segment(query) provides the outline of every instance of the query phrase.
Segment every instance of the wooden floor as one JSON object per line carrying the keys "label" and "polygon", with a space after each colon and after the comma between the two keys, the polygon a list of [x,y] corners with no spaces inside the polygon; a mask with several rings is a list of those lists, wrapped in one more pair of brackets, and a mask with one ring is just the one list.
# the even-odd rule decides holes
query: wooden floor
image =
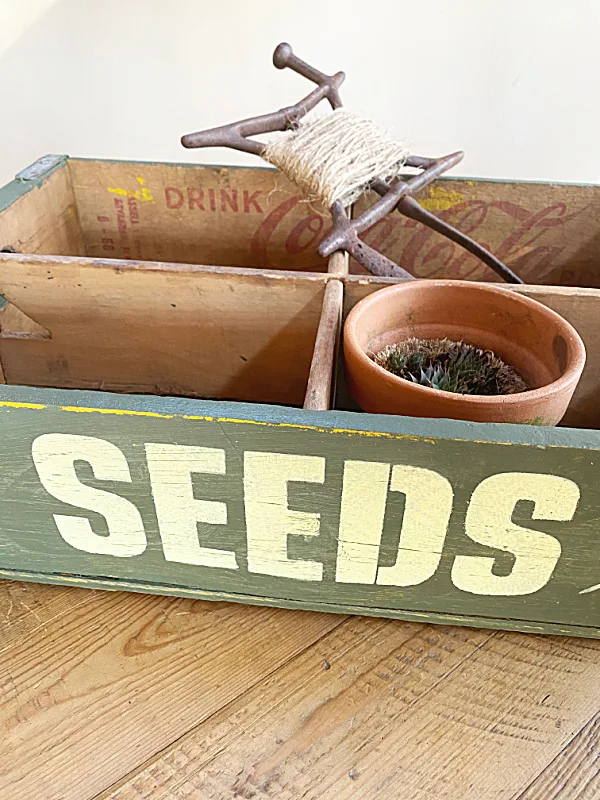
{"label": "wooden floor", "polygon": [[140,800],[302,798],[326,799],[461,800],[570,800],[600,797],[600,642],[437,626],[127,594],[4,582],[0,583],[0,798],[8,800]]}

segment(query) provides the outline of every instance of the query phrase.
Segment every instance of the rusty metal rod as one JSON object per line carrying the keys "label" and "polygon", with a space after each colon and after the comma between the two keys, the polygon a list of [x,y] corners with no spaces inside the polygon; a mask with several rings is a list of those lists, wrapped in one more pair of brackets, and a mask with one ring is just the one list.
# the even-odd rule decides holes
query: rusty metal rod
{"label": "rusty metal rod", "polygon": [[333,109],[343,106],[339,93],[339,87],[345,79],[345,73],[340,71],[333,76],[328,76],[308,64],[294,54],[291,46],[287,43],[281,43],[276,48],[273,55],[273,64],[278,69],[283,69],[288,68],[320,86],[327,86],[329,89],[328,98]]}
{"label": "rusty metal rod", "polygon": [[297,126],[298,122],[322,100],[327,98],[333,109],[341,107],[342,103],[339,93],[339,87],[346,77],[342,71],[332,76],[328,76],[312,67],[294,55],[291,46],[286,43],[280,43],[273,54],[273,62],[277,69],[289,68],[318,85],[316,89],[296,104],[267,114],[250,118],[207,130],[184,135],[181,139],[182,146],[189,148],[224,146],[261,156],[266,148],[263,143],[247,140],[248,136],[284,131]]}
{"label": "rusty metal rod", "polygon": [[187,148],[193,148],[223,146],[262,156],[266,147],[263,143],[251,140],[247,138],[249,136],[287,130],[297,125],[298,121],[317,105],[322,100],[327,97],[330,90],[325,86],[320,86],[296,104],[292,106],[282,108],[278,111],[207,130],[184,135],[181,139],[182,145]]}
{"label": "rusty metal rod", "polygon": [[412,197],[405,196],[399,202],[397,209],[403,215],[423,224],[461,246],[488,266],[508,283],[517,284],[524,283],[514,272],[495,256],[468,236],[426,210]]}
{"label": "rusty metal rod", "polygon": [[[402,198],[423,188],[461,160],[464,154],[460,151],[438,159],[428,159],[429,165],[421,174],[413,176],[405,181],[396,181],[390,186],[381,182],[375,182],[379,185],[388,187],[385,192],[379,192],[382,196],[378,201],[351,222],[350,227],[357,235],[370,227],[396,208]],[[334,223],[334,228],[320,244],[318,251],[321,256],[326,257],[341,246],[345,232]]]}
{"label": "rusty metal rod", "polygon": [[[374,249],[358,238],[357,232],[354,228],[353,223],[348,217],[341,202],[337,201],[332,207],[332,213],[338,246],[334,248],[331,252],[342,250],[348,253],[371,273],[381,277],[393,277],[406,280],[415,280],[414,276]],[[322,255],[320,246],[317,251]]]}

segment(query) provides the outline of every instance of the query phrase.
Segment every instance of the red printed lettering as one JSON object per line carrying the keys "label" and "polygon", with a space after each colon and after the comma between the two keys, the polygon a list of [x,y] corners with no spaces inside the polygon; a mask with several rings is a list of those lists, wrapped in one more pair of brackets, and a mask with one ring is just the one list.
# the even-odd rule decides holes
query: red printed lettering
{"label": "red printed lettering", "polygon": [[126,220],[123,200],[118,198],[114,198],[114,204],[116,209],[117,219],[117,227],[122,239],[127,239],[127,225]]}
{"label": "red printed lettering", "polygon": [[232,189],[230,194],[226,191],[228,190],[220,189],[221,205],[221,211],[226,213],[228,204],[234,212],[238,212],[238,194],[237,189]]}
{"label": "red printed lettering", "polygon": [[130,220],[132,224],[139,224],[139,211],[136,198],[134,197],[128,197],[128,204]]}
{"label": "red printed lettering", "polygon": [[181,209],[186,201],[187,194],[187,206],[189,210],[197,209],[203,211],[209,210],[215,213],[219,207],[221,212],[231,212],[238,213],[243,210],[244,214],[253,212],[263,215],[263,211],[258,198],[262,194],[261,190],[250,192],[250,190],[243,190],[243,200],[240,196],[240,190],[236,189],[213,188],[203,189],[195,187],[180,188],[171,186],[165,188],[165,200],[167,209]]}
{"label": "red printed lettering", "polygon": [[183,192],[179,189],[175,187],[165,187],[165,199],[167,208],[172,209],[177,209],[182,207],[184,202],[184,197]]}
{"label": "red printed lettering", "polygon": [[[473,199],[460,203],[436,215],[449,222],[464,233],[478,239],[481,244],[507,263],[524,280],[539,283],[569,283],[569,276],[563,277],[557,274],[564,247],[564,238],[557,244],[543,240],[549,230],[567,225],[586,210],[582,209],[569,213],[565,203],[555,203],[535,212],[507,200],[489,201]],[[369,244],[395,260],[415,276],[422,278],[442,276],[457,279],[498,280],[493,272],[459,246],[441,242],[438,235],[430,229],[409,220],[401,222],[392,229],[382,230],[386,220],[366,230],[362,237]],[[477,231],[486,227],[486,232],[496,234],[489,243],[477,236]],[[488,221],[491,214],[495,216],[493,225]],[[416,228],[412,234],[406,228]]]}
{"label": "red printed lettering", "polygon": [[[251,242],[251,252],[257,263],[264,267],[270,266],[268,252],[268,248],[269,242],[275,230],[283,218],[297,205],[299,198],[295,196],[292,196],[270,212],[258,227]],[[247,191],[244,191],[244,202],[245,204]]]}
{"label": "red printed lettering", "polygon": [[307,217],[296,224],[288,236],[286,243],[286,250],[291,255],[296,255],[313,246],[321,233],[324,221],[322,217],[316,214]]}
{"label": "red printed lettering", "polygon": [[252,208],[253,206],[257,213],[264,214],[262,209],[257,201],[258,196],[263,192],[259,190],[255,191],[251,196],[247,190],[243,190],[243,201],[244,213],[250,213],[251,206]]}
{"label": "red printed lettering", "polygon": [[196,188],[187,188],[188,207],[191,211],[195,207],[202,211],[206,211],[203,202],[204,197],[204,193],[202,189]]}
{"label": "red printed lettering", "polygon": [[114,198],[113,202],[116,210],[117,222],[117,226],[120,237],[123,257],[128,258],[130,257],[130,252],[129,237],[126,218],[124,201],[119,198]]}

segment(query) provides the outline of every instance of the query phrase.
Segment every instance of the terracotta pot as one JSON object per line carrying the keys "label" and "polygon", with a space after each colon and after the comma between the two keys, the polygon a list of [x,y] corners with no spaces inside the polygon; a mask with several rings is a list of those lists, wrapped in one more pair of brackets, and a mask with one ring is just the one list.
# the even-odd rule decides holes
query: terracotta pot
{"label": "terracotta pot", "polygon": [[[556,425],[563,417],[581,375],[585,362],[585,348],[577,331],[559,315],[536,301],[513,290],[494,285],[462,281],[418,280],[395,285],[376,291],[359,302],[348,315],[344,330],[344,354],[348,387],[359,406],[367,412],[424,417],[439,417],[485,422],[503,422]],[[410,337],[460,340],[490,350],[515,369],[532,389],[521,393],[499,396],[461,395],[421,386],[396,376],[376,364],[368,355]]]}

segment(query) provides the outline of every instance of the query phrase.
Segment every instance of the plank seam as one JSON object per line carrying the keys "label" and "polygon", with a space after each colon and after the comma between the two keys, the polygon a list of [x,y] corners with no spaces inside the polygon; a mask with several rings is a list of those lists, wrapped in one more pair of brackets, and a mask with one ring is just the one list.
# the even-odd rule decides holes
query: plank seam
{"label": "plank seam", "polygon": [[245,688],[237,695],[179,736],[167,745],[159,750],[92,798],[89,800],[106,800],[112,794],[171,751],[187,739],[194,735],[197,730],[208,722],[215,716],[221,713],[233,704],[237,702],[256,687],[296,659],[302,656],[328,637],[335,631],[350,620],[350,617],[343,617],[329,630],[320,636],[303,650],[287,658],[276,667]]}
{"label": "plank seam", "polygon": [[524,788],[517,790],[518,793],[511,796],[510,800],[527,800],[526,794],[533,788],[535,783],[556,763],[570,746],[574,743],[576,739],[582,735],[588,726],[592,726],[598,721],[600,721],[600,711],[597,711],[573,735],[555,755],[528,783]]}
{"label": "plank seam", "polygon": [[[137,768],[92,799],[93,800],[109,800],[110,796],[136,777],[142,772],[154,764],[184,741],[194,735],[197,730],[208,722],[216,715],[220,714],[233,704],[243,698],[257,686],[295,660],[305,655],[329,637],[342,626],[351,623],[352,618],[344,618],[342,622],[320,637],[303,651],[291,657],[270,673],[256,682],[215,712],[148,759]],[[477,645],[454,666],[441,676],[429,689],[406,706],[404,712],[409,711],[443,681],[449,677],[492,639],[498,633],[494,631]],[[168,790],[169,796],[200,770],[205,769],[225,751],[224,747],[184,777]],[[410,641],[423,635],[424,631],[436,629],[431,625],[417,623],[417,630],[403,643],[403,647]],[[168,794],[162,793],[155,800],[166,800]],[[363,746],[369,743],[373,739],[369,739]]]}
{"label": "plank seam", "polygon": [[114,591],[124,591],[137,593],[221,601],[252,605],[350,615],[388,618],[426,624],[440,624],[532,633],[600,639],[600,628],[589,626],[577,626],[565,623],[468,615],[455,615],[444,612],[425,611],[332,603],[315,602],[262,595],[250,595],[165,584],[132,581],[95,575],[81,576],[62,573],[34,573],[0,567],[0,579],[4,579]]}
{"label": "plank seam", "polygon": [[[422,694],[417,697],[407,705],[403,713],[412,709],[424,699],[428,697],[441,683],[450,677],[463,665],[482,649],[499,631],[494,631],[468,653],[462,659],[439,678]],[[365,740],[355,752],[359,752],[365,747],[372,742],[374,737]],[[381,728],[376,735],[380,736],[382,733]],[[431,624],[426,626],[435,630]]]}

